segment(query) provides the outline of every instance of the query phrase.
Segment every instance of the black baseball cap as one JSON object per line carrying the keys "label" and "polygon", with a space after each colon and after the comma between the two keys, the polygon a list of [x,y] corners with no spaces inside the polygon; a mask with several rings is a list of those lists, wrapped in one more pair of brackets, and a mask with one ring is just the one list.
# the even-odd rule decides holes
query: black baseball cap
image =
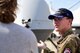
{"label": "black baseball cap", "polygon": [[54,13],[56,14],[50,15],[49,14],[48,19],[53,20],[55,18],[61,18],[68,17],[68,19],[72,19],[73,21],[73,15],[71,11],[65,8],[61,8],[59,9]]}

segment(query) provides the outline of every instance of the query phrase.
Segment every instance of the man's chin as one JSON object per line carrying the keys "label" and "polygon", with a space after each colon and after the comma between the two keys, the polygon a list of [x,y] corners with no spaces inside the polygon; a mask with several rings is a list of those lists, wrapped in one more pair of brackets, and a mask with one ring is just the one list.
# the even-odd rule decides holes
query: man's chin
{"label": "man's chin", "polygon": [[54,29],[57,31],[59,31],[59,29],[57,28]]}

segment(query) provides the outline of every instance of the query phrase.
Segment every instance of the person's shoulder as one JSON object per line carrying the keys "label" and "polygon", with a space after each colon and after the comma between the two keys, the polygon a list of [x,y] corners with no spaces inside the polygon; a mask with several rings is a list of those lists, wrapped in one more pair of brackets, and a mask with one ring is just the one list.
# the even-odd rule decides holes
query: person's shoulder
{"label": "person's shoulder", "polygon": [[80,42],[80,40],[77,34],[71,34],[67,37],[66,42],[72,44],[73,43],[80,44],[80,43],[77,42]]}
{"label": "person's shoulder", "polygon": [[71,34],[67,36],[69,37],[67,38],[72,38],[70,39],[74,38],[72,39],[78,38],[78,34]]}
{"label": "person's shoulder", "polygon": [[14,23],[14,25],[13,25],[15,29],[19,31],[20,32],[24,33],[25,35],[25,33],[29,35],[34,33],[30,30],[32,29],[29,29],[20,25]]}
{"label": "person's shoulder", "polygon": [[23,26],[19,25],[15,23],[13,23],[13,26],[17,29],[22,30],[26,30],[31,31],[29,29]]}
{"label": "person's shoulder", "polygon": [[19,31],[18,33],[22,34],[29,37],[29,38],[36,39],[35,35],[32,31],[31,29],[21,26],[17,24],[15,24],[15,28]]}

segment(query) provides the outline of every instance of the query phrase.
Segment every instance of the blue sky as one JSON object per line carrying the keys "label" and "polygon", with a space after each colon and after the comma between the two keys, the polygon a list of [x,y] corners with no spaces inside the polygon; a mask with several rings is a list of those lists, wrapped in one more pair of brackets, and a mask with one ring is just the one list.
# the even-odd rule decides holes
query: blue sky
{"label": "blue sky", "polygon": [[[46,0],[51,5],[52,9],[56,10],[56,9],[64,7],[63,8],[67,8],[70,9],[72,11],[76,9],[79,8],[79,5],[80,5],[80,0]],[[75,5],[74,7],[71,6]],[[76,4],[76,5],[75,5]],[[72,8],[71,7],[72,7]]]}

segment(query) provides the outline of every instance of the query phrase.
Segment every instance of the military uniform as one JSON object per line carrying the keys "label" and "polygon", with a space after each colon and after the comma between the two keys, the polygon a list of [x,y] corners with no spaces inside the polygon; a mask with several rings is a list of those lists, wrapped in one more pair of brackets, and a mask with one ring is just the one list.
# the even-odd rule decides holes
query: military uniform
{"label": "military uniform", "polygon": [[44,43],[46,44],[46,48],[44,49],[42,49],[41,53],[57,53],[57,41],[59,40],[60,36],[56,36],[56,34],[52,33],[52,35],[50,35],[47,39],[47,41],[46,39]]}
{"label": "military uniform", "polygon": [[[54,42],[53,43],[51,42],[53,45],[50,46],[53,46],[55,44],[57,46],[55,47],[57,50],[56,50],[57,52],[55,52],[55,51],[53,52],[52,50],[54,50],[54,48],[51,50],[51,48],[47,46],[47,49],[44,49],[44,52],[43,53],[80,53],[79,49],[80,50],[80,46],[79,45],[80,43],[79,43],[79,40],[76,34],[73,33],[73,31],[71,29],[66,32],[63,36],[62,38],[60,38],[60,40],[57,42],[57,44],[55,44]],[[53,42],[54,40],[52,40]],[[48,42],[47,44],[49,44]],[[46,50],[47,52],[45,52]],[[48,51],[50,51],[48,52]],[[49,41],[49,40],[48,40]],[[51,41],[51,40],[50,40]],[[54,44],[53,44],[54,43]],[[51,52],[52,51],[52,52]]]}

